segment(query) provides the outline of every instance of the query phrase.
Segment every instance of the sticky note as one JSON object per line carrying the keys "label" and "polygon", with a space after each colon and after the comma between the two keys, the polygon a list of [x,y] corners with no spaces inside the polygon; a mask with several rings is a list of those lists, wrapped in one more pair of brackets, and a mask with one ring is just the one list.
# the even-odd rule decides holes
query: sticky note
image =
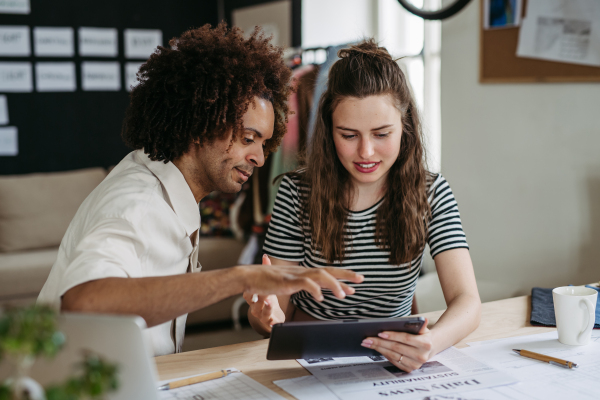
{"label": "sticky note", "polygon": [[125,44],[125,57],[131,59],[147,59],[156,50],[157,46],[162,45],[162,30],[138,29],[125,29],[124,34]]}
{"label": "sticky note", "polygon": [[72,28],[68,27],[34,27],[33,31],[34,43],[34,52],[35,56],[40,57],[48,56],[49,57],[74,57],[74,33]]}
{"label": "sticky note", "polygon": [[0,92],[32,92],[33,88],[32,73],[32,67],[30,62],[0,62]]}
{"label": "sticky note", "polygon": [[31,55],[30,40],[30,30],[28,26],[0,26],[0,56],[20,56],[27,57]]}
{"label": "sticky note", "polygon": [[14,156],[18,155],[18,131],[16,127],[0,127],[0,156]]}
{"label": "sticky note", "polygon": [[36,90],[40,92],[71,92],[76,90],[76,81],[75,64],[71,62],[41,62],[35,64],[36,84]]}
{"label": "sticky note", "polygon": [[117,91],[121,89],[120,64],[117,62],[82,62],[82,87],[84,91]]}

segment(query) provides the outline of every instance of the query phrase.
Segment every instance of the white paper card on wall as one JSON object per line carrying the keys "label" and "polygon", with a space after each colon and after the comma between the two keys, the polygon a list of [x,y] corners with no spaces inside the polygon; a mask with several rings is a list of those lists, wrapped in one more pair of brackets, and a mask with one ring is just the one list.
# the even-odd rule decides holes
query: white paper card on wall
{"label": "white paper card on wall", "polygon": [[116,28],[103,28],[82,27],[78,29],[79,56],[118,57],[118,32]]}
{"label": "white paper card on wall", "polygon": [[139,82],[137,79],[137,73],[139,69],[144,63],[139,63],[129,62],[125,64],[125,82],[127,91],[131,91],[133,86],[134,88]]}
{"label": "white paper card on wall", "polygon": [[0,13],[11,14],[30,14],[30,0],[0,0]]}
{"label": "white paper card on wall", "polygon": [[24,56],[26,57],[31,55],[30,40],[30,31],[28,26],[0,26],[0,56]]}
{"label": "white paper card on wall", "polygon": [[14,156],[18,155],[18,131],[16,127],[0,127],[0,156]]}
{"label": "white paper card on wall", "polygon": [[68,57],[74,56],[74,36],[73,29],[69,27],[33,27],[34,47],[34,52],[35,56]]}
{"label": "white paper card on wall", "polygon": [[125,51],[125,57],[131,59],[147,59],[155,51],[157,46],[162,45],[162,30],[132,29],[125,29],[124,33]]}
{"label": "white paper card on wall", "polygon": [[81,67],[82,73],[82,87],[84,91],[118,91],[121,89],[120,66],[119,62],[83,62]]}
{"label": "white paper card on wall", "polygon": [[32,92],[33,88],[32,73],[32,67],[30,62],[0,62],[0,92]]}
{"label": "white paper card on wall", "polygon": [[6,95],[0,95],[0,125],[5,125],[9,123],[8,106],[7,99]]}
{"label": "white paper card on wall", "polygon": [[75,64],[71,62],[41,62],[35,64],[36,84],[36,90],[40,92],[72,92],[76,90],[76,81]]}

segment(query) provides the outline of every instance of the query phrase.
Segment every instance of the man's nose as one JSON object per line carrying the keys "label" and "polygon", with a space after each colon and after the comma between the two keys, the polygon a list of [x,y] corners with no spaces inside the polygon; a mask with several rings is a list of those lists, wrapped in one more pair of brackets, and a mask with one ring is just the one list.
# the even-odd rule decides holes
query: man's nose
{"label": "man's nose", "polygon": [[374,148],[373,144],[369,138],[363,138],[360,140],[359,149],[359,153],[358,155],[364,160],[368,160],[374,153]]}
{"label": "man's nose", "polygon": [[260,150],[248,156],[248,161],[254,165],[258,167],[259,167],[263,166],[265,161],[264,152],[261,146]]}

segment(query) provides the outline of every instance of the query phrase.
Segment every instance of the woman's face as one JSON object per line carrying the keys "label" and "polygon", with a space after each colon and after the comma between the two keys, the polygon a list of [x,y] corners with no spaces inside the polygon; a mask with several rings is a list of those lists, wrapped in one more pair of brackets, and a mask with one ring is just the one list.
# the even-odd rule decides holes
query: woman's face
{"label": "woman's face", "polygon": [[332,118],[333,136],[337,154],[339,159],[349,173],[354,184],[359,186],[365,184],[384,183],[389,170],[398,157],[400,150],[402,132],[401,113],[394,105],[392,95],[377,95],[367,97],[362,99],[351,97],[343,99],[333,111]]}

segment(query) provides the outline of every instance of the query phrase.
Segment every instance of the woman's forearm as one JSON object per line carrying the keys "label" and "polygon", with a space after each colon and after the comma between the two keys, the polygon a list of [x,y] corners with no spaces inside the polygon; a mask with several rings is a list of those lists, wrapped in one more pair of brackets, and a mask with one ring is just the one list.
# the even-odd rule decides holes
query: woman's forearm
{"label": "woman's forearm", "polygon": [[481,302],[478,296],[470,294],[463,294],[458,296],[449,304],[447,309],[431,329],[433,337],[433,349],[432,356],[459,342],[476,329],[479,325],[481,317]]}

